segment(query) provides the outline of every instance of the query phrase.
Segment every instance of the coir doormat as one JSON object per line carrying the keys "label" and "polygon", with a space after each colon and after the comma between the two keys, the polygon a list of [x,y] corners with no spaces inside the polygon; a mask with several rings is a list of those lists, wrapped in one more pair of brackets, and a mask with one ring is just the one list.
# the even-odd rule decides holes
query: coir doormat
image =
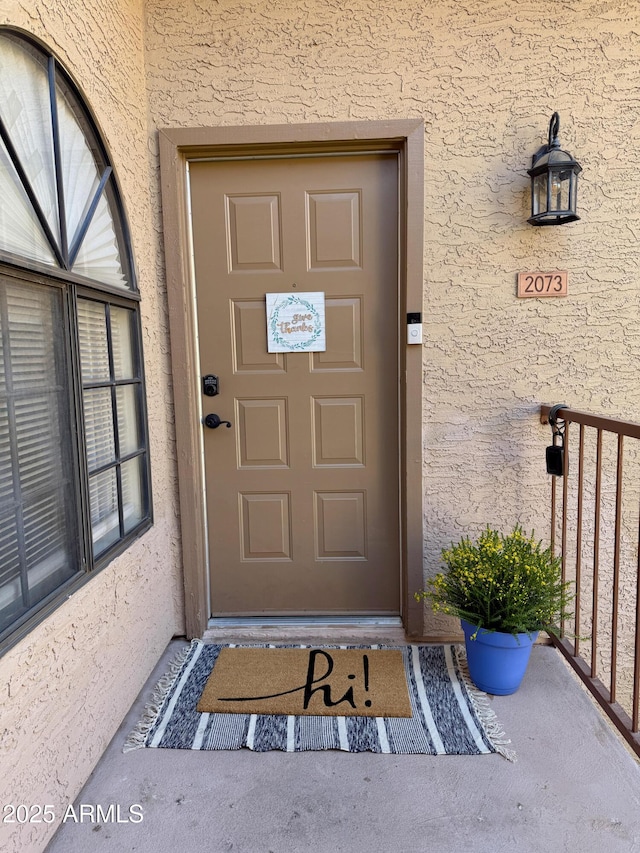
{"label": "coir doormat", "polygon": [[378,649],[266,648],[222,648],[197,705],[197,712],[226,713],[395,717],[412,717],[402,654],[399,649]]}
{"label": "coir doormat", "polygon": [[[486,696],[475,689],[468,679],[463,648],[456,646],[405,646],[395,649],[401,653],[412,717],[353,716],[210,712],[197,710],[198,703],[222,650],[236,647],[193,641],[177,659],[158,685],[141,721],[125,742],[124,751],[141,748],[169,748],[195,750],[228,750],[246,748],[257,751],[281,750],[291,752],[332,749],[353,752],[367,751],[392,754],[469,755],[500,753],[511,760],[515,758]],[[351,646],[360,652],[362,675],[355,668],[352,673],[360,680],[364,697],[364,666],[362,653],[390,647]],[[332,687],[331,672],[322,680],[319,668],[312,689],[323,686]],[[306,647],[307,657],[314,650],[332,653],[336,646]],[[343,695],[339,689],[321,692],[333,701]],[[317,654],[314,666],[327,659]]]}

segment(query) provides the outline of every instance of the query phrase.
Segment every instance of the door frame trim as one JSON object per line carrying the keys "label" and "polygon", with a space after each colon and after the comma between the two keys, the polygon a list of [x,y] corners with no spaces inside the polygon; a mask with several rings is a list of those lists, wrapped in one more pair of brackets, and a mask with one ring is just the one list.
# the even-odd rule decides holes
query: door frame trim
{"label": "door frame trim", "polygon": [[[280,155],[397,151],[399,156],[399,265],[400,321],[410,311],[423,311],[424,125],[422,120],[402,120],[201,128],[159,129],[161,191],[174,406],[185,603],[185,627],[188,638],[202,636],[208,623],[206,507],[202,461],[196,320],[193,301],[193,281],[187,179],[189,160],[211,157],[218,159]],[[400,467],[401,617],[407,637],[417,638],[423,635],[423,610],[412,594],[423,585],[422,387],[422,346],[407,346],[404,324],[400,322],[399,336],[400,408]]]}

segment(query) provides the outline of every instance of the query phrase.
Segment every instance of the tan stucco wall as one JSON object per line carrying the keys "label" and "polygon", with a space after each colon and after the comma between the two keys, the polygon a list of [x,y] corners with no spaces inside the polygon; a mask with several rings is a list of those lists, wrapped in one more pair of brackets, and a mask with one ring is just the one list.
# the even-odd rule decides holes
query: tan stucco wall
{"label": "tan stucco wall", "polygon": [[[120,181],[130,223],[139,278],[148,398],[155,523],[154,528],[57,610],[49,619],[0,659],[0,803],[52,804],[59,818],[74,799],[172,635],[182,631],[182,591],[176,511],[170,378],[164,300],[159,274],[158,240],[150,204],[141,3],[130,0],[74,0],[67,2],[0,0],[0,23],[18,26],[39,37],[56,53],[79,84],[102,127]],[[0,848],[8,853],[34,853],[43,849],[48,835],[56,826],[43,824],[0,825]]]}
{"label": "tan stucco wall", "polygon": [[[549,482],[544,469],[544,450],[551,433],[537,421],[539,403],[567,402],[577,408],[640,419],[640,386],[634,378],[640,347],[638,320],[640,278],[638,184],[640,124],[637,103],[640,78],[640,9],[634,0],[584,0],[538,3],[515,0],[321,0],[190,2],[148,0],[146,58],[152,123],[159,127],[284,123],[356,119],[423,118],[426,126],[424,278],[424,465],[426,572],[436,569],[441,548],[463,533],[474,534],[487,523],[509,529],[517,520],[543,537],[548,532]],[[528,169],[533,152],[545,141],[552,111],[561,113],[561,143],[583,163],[579,199],[582,221],[569,226],[537,229],[529,226]],[[517,271],[559,269],[570,272],[567,299],[520,300],[514,295]],[[431,633],[440,628],[427,613]]]}

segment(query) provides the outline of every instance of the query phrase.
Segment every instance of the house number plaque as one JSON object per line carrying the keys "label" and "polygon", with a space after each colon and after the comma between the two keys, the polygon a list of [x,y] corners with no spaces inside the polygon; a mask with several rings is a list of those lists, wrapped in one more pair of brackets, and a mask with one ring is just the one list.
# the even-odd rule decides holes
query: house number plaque
{"label": "house number plaque", "polygon": [[537,297],[567,296],[568,275],[567,271],[555,271],[551,272],[523,272],[518,274],[517,289],[517,296],[522,298]]}

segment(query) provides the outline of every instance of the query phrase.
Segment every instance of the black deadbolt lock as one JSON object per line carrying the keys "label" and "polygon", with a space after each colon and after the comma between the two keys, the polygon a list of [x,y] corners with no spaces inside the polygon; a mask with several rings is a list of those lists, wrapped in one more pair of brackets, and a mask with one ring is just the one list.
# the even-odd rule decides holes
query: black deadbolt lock
{"label": "black deadbolt lock", "polygon": [[215,396],[219,394],[219,381],[218,376],[209,374],[202,377],[202,386],[203,394],[207,396]]}

